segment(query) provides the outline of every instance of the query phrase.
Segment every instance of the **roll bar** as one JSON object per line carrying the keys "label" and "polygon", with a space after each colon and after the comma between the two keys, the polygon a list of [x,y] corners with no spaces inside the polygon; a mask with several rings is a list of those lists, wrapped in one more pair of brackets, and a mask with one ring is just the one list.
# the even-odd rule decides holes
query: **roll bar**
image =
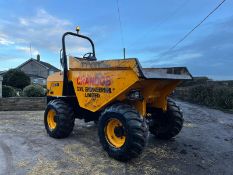
{"label": "roll bar", "polygon": [[78,34],[79,30],[79,28],[76,28],[77,33],[69,32],[64,33],[62,37],[62,55],[63,63],[62,61],[63,71],[63,96],[67,96],[69,92],[68,91],[68,73],[67,75],[68,71],[67,61],[66,48],[66,44],[65,40],[66,36],[70,35],[82,38],[87,40],[91,43],[92,49],[93,57],[95,57],[95,47],[93,42],[89,37],[82,35]]}

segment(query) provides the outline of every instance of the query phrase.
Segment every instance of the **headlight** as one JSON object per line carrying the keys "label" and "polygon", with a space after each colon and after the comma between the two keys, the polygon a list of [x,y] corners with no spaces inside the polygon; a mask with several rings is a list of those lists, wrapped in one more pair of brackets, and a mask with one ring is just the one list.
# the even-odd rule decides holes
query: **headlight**
{"label": "headlight", "polygon": [[143,98],[143,96],[142,96],[140,91],[138,90],[131,90],[127,95],[127,99],[130,100],[142,100]]}

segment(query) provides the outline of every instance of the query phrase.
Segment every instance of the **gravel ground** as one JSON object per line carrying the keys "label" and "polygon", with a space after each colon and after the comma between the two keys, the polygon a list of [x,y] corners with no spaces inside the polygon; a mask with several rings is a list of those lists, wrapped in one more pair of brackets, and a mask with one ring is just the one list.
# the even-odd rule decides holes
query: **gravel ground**
{"label": "gravel ground", "polygon": [[43,124],[43,111],[0,111],[0,174],[5,175],[10,174],[29,174],[33,175],[50,174],[62,174],[66,175],[77,174],[136,174],[191,174],[233,174],[233,114],[229,114],[216,110],[184,102],[178,101],[177,103],[182,107],[185,120],[184,127],[180,134],[174,139],[167,141],[156,140],[151,134],[148,145],[141,156],[127,163],[122,163],[108,157],[99,144],[97,132],[97,126],[91,122],[86,124],[77,119],[74,130],[69,138],[57,140],[52,138],[47,135]]}

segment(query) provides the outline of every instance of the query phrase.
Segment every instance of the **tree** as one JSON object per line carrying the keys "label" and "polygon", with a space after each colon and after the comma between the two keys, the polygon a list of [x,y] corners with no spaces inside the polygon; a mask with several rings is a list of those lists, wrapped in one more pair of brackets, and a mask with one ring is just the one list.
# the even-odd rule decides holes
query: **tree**
{"label": "tree", "polygon": [[3,85],[11,86],[17,88],[22,89],[26,86],[30,84],[30,78],[22,71],[18,69],[10,69],[10,70],[6,72],[3,76]]}

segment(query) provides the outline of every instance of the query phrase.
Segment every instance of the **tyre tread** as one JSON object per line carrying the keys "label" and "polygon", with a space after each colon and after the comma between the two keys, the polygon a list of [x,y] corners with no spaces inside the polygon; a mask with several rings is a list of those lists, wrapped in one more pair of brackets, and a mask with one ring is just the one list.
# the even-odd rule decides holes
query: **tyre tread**
{"label": "tyre tread", "polygon": [[[142,152],[144,147],[145,147],[147,141],[147,137],[148,130],[144,125],[144,121],[140,116],[140,115],[136,110],[136,109],[129,105],[120,103],[116,103],[106,108],[102,113],[99,122],[100,122],[99,127],[99,134],[100,142],[105,150],[107,151],[110,156],[118,160],[122,161],[126,161],[133,158],[138,156]],[[106,144],[106,139],[104,135],[103,134],[103,127],[105,126],[101,126],[101,124],[110,113],[114,113],[117,114],[123,118],[124,119],[129,132],[130,138],[128,138],[128,141],[124,149],[117,151],[108,144]]]}

